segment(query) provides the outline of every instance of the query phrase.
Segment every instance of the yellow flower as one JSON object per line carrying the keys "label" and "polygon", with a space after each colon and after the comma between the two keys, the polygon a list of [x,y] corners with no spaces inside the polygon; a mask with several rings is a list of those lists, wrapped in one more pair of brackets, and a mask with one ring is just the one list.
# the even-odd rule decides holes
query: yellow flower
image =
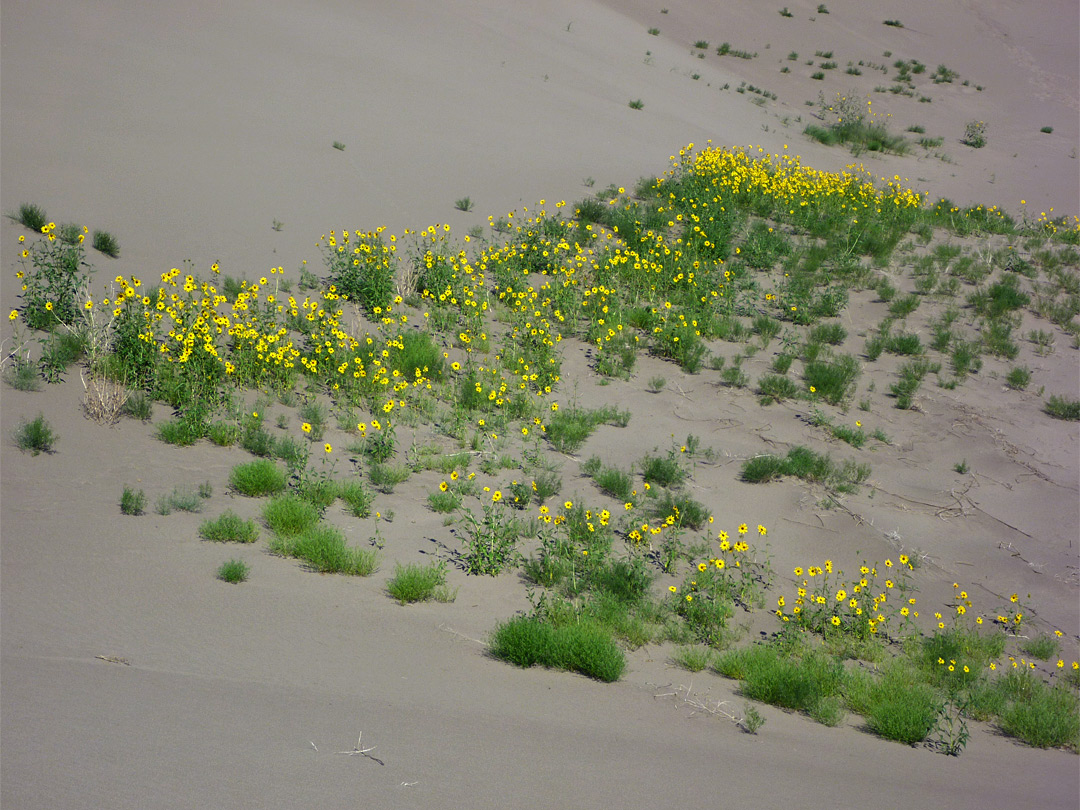
{"label": "yellow flower", "polygon": [[52,311],[53,309],[53,303],[51,302],[46,302],[45,307],[46,311]]}
{"label": "yellow flower", "polygon": [[797,577],[802,577],[803,575],[803,569],[800,567],[796,567],[794,570],[794,575]]}
{"label": "yellow flower", "polygon": [[567,511],[568,510],[572,509],[573,505],[572,501],[568,500],[564,503],[564,507]]}
{"label": "yellow flower", "polygon": [[809,391],[810,389],[810,393],[816,393],[816,387],[814,386],[810,386]]}
{"label": "yellow flower", "polygon": [[19,315],[18,310],[12,309],[9,315],[9,321],[14,321],[18,319]]}
{"label": "yellow flower", "polygon": [[738,527],[738,531],[740,535],[745,535],[748,530],[747,524],[743,523]]}
{"label": "yellow flower", "polygon": [[444,481],[439,484],[439,487],[440,491],[445,492],[448,490],[448,485],[446,481]]}
{"label": "yellow flower", "polygon": [[497,490],[492,494],[492,502],[499,502],[502,498],[502,493]]}
{"label": "yellow flower", "polygon": [[312,431],[312,427],[310,423],[304,422],[301,426],[302,431],[306,433],[310,433]]}
{"label": "yellow flower", "polygon": [[1065,663],[1063,659],[1059,659],[1056,663],[1057,668],[1062,669],[1060,668],[1064,668],[1064,663]]}
{"label": "yellow flower", "polygon": [[689,594],[687,594],[686,597],[685,596],[687,602],[691,602],[693,600],[693,596]]}
{"label": "yellow flower", "polygon": [[327,454],[331,453],[333,449],[331,444],[327,443],[325,444],[324,445],[324,450]]}
{"label": "yellow flower", "polygon": [[836,616],[832,616],[831,623],[835,626],[840,626],[841,622],[840,618]]}
{"label": "yellow flower", "polygon": [[767,530],[765,526],[760,524],[758,526],[758,531],[760,536],[766,536],[767,534]]}
{"label": "yellow flower", "polygon": [[700,562],[697,567],[700,572],[705,572],[707,568],[707,564],[704,562]]}
{"label": "yellow flower", "polygon": [[1014,603],[1018,602],[1018,594],[1015,593],[1010,596],[1010,600],[1013,604]]}
{"label": "yellow flower", "polygon": [[670,586],[669,587],[669,591],[672,593],[676,593],[678,589],[677,588],[676,586],[672,585]]}

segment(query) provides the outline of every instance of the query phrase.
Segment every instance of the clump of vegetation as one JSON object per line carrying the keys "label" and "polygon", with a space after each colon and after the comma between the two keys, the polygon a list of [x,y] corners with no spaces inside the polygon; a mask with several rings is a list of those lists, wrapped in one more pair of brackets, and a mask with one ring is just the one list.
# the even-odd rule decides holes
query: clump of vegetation
{"label": "clump of vegetation", "polygon": [[446,589],[446,564],[440,561],[428,564],[412,563],[404,565],[399,563],[395,565],[394,575],[387,583],[387,592],[402,605],[434,599],[443,602],[452,601],[456,592]]}
{"label": "clump of vegetation", "polygon": [[981,148],[985,146],[987,142],[987,127],[985,122],[974,120],[968,122],[965,126],[964,135],[961,142],[974,148]]}
{"label": "clump of vegetation", "polygon": [[313,570],[320,573],[334,573],[365,577],[371,575],[377,568],[377,552],[373,549],[360,549],[347,545],[344,536],[340,530],[328,524],[317,524],[288,537],[276,533],[268,545],[273,554],[300,559]]}
{"label": "clump of vegetation", "polygon": [[274,462],[268,459],[259,459],[254,461],[238,465],[231,470],[229,480],[231,488],[240,494],[252,497],[259,497],[276,494],[285,489],[286,481],[286,475],[284,470]]}
{"label": "clump of vegetation", "polygon": [[1044,409],[1047,414],[1057,419],[1073,421],[1080,420],[1080,399],[1072,399],[1055,395],[1051,395],[1045,403]]}
{"label": "clump of vegetation", "polygon": [[214,542],[254,543],[257,539],[259,534],[258,528],[253,520],[244,520],[229,509],[214,520],[208,520],[203,522],[199,529],[199,534],[203,539]]}
{"label": "clump of vegetation", "polygon": [[244,561],[237,559],[232,559],[223,563],[219,568],[217,572],[218,579],[231,584],[236,584],[244,582],[248,579],[250,572],[250,568]]}
{"label": "clump of vegetation", "polygon": [[92,244],[94,249],[112,258],[119,258],[119,243],[115,236],[106,231],[94,230]]}
{"label": "clump of vegetation", "polygon": [[57,438],[50,424],[41,413],[32,420],[22,420],[14,432],[14,442],[22,452],[27,452],[34,456],[44,453],[52,453]]}
{"label": "clump of vegetation", "polygon": [[594,622],[586,620],[562,625],[553,625],[531,616],[520,616],[499,624],[493,633],[489,649],[492,656],[524,668],[537,665],[579,673],[603,682],[617,682],[625,667],[625,655],[605,629]]}
{"label": "clump of vegetation", "polygon": [[137,490],[125,485],[122,494],[120,502],[121,512],[126,515],[137,516],[145,514],[145,509],[147,500],[144,490]]}
{"label": "clump of vegetation", "polygon": [[869,477],[870,466],[849,460],[839,463],[834,462],[827,454],[820,454],[801,446],[795,446],[784,457],[767,454],[754,457],[744,462],[741,472],[741,479],[749,483],[765,483],[784,476],[792,476],[811,482],[821,483],[831,488],[848,492],[852,491]]}

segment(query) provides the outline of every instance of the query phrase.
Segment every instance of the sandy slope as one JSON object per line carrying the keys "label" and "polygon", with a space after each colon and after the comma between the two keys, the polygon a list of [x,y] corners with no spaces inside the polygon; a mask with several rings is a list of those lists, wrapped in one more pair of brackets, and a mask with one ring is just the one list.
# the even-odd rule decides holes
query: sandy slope
{"label": "sandy slope", "polygon": [[[812,22],[814,3],[792,4],[793,20],[751,3],[668,2],[669,14],[639,2],[339,2],[10,3],[0,9],[0,211],[32,199],[57,218],[115,232],[124,254],[117,262],[95,257],[102,276],[136,274],[150,279],[187,259],[237,275],[318,263],[314,242],[331,228],[418,227],[449,221],[458,232],[544,198],[576,200],[588,194],[582,179],[627,185],[666,168],[666,157],[690,141],[787,147],[813,166],[840,170],[851,155],[810,144],[800,134],[818,90],[847,91],[846,75],[812,82],[804,59],[829,48],[839,61],[901,57],[946,64],[987,89],[942,85],[929,105],[889,95],[872,97],[900,130],[914,122],[943,137],[951,163],[923,155],[867,161],[875,175],[899,174],[936,196],[1067,213],[1079,211],[1076,3],[959,2],[888,4],[836,0]],[[637,651],[622,682],[608,687],[568,674],[517,670],[484,657],[482,640],[495,622],[528,605],[516,576],[481,582],[456,575],[457,602],[400,609],[381,590],[394,560],[433,554],[453,537],[418,503],[435,481],[415,478],[378,504],[393,511],[383,569],[368,582],[316,576],[261,550],[211,548],[197,540],[198,515],[121,517],[115,504],[125,481],[156,494],[210,480],[209,516],[228,508],[253,516],[259,505],[226,495],[224,482],[243,451],[164,446],[140,423],[109,429],[82,420],[78,378],[35,395],[3,389],[0,428],[6,438],[21,418],[42,411],[61,435],[55,456],[22,457],[5,438],[0,456],[0,732],[0,801],[6,807],[272,807],[369,805],[382,807],[833,806],[925,807],[1075,807],[1080,790],[1075,755],[1028,750],[981,726],[959,761],[887,743],[848,726],[831,730],[765,706],[768,725],[756,738],[679,703],[672,691],[740,706],[729,681],[672,670],[662,647]],[[758,489],[735,481],[739,458],[816,435],[801,416],[644,357],[634,380],[601,388],[572,347],[565,364],[584,405],[619,400],[654,445],[693,431],[720,454],[694,481],[723,522],[767,522],[778,572],[823,556],[876,558],[912,548],[929,555],[918,575],[923,599],[944,598],[960,578],[988,605],[1012,591],[1028,593],[1041,622],[1077,640],[1078,431],[1039,414],[1037,396],[1006,393],[986,375],[954,392],[933,391],[916,421],[895,412],[879,390],[871,411],[895,444],[873,452],[875,488],[847,501],[853,515],[818,508],[816,495],[792,484]],[[1025,357],[1039,387],[1074,396],[1080,383],[1075,353],[1063,338],[1050,358]],[[2,307],[18,305],[13,266],[19,226],[2,221]],[[604,427],[580,453],[626,464],[627,433]],[[252,562],[253,580],[236,589],[211,577],[219,562],[237,554]],[[884,313],[868,296],[845,312],[851,341]],[[754,61],[693,56],[697,38],[760,52]],[[956,142],[972,117],[990,122],[990,145],[976,152]],[[742,80],[778,93],[761,109],[733,90]],[[373,524],[333,514],[354,542],[366,541]],[[664,395],[646,394],[642,381],[662,372],[669,380]],[[361,733],[375,760],[344,755]],[[789,76],[778,73],[790,49],[804,56]],[[587,491],[568,459],[567,491]],[[979,473],[961,478],[951,468],[962,457]],[[469,195],[474,213],[454,211],[453,200]],[[880,25],[898,15],[904,30]]]}

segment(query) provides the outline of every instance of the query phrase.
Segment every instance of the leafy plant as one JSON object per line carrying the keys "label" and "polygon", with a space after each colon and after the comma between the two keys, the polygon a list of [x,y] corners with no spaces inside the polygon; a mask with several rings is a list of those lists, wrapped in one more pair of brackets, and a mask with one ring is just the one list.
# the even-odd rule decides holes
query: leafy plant
{"label": "leafy plant", "polygon": [[293,493],[275,496],[263,507],[263,519],[267,526],[276,534],[283,537],[293,537],[316,525],[320,518],[320,512],[316,507]]}
{"label": "leafy plant", "polygon": [[290,537],[277,534],[270,541],[270,552],[283,556],[296,558],[305,562],[311,569],[320,573],[337,573],[354,576],[369,577],[377,568],[377,552],[371,549],[360,549],[346,545],[344,536],[338,528],[325,524],[316,524]]}
{"label": "leafy plant", "polygon": [[644,102],[640,99],[631,100],[628,105],[631,109],[637,110],[641,110],[644,106]]}

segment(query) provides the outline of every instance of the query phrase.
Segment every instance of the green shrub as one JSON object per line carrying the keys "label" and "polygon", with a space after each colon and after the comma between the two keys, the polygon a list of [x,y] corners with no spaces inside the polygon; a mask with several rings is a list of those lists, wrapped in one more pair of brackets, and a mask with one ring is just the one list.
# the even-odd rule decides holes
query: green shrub
{"label": "green shrub", "polygon": [[16,444],[22,452],[28,452],[35,456],[44,453],[52,453],[56,440],[56,436],[51,426],[41,413],[32,420],[23,420],[15,431],[13,437]]}
{"label": "green shrub", "polygon": [[684,647],[677,647],[672,655],[672,662],[677,666],[691,672],[699,672],[709,666],[713,656],[713,651],[707,647],[698,646]]}
{"label": "green shrub", "polygon": [[250,572],[249,566],[241,560],[237,559],[232,559],[222,564],[219,568],[216,576],[223,581],[231,584],[235,584],[243,582],[247,580]]}
{"label": "green shrub", "polygon": [[341,485],[338,491],[338,496],[345,503],[350,514],[358,518],[368,518],[371,513],[371,506],[376,496],[359,481],[353,481]]}
{"label": "green shrub", "polygon": [[93,247],[100,252],[112,258],[119,258],[119,243],[115,236],[106,231],[95,230],[93,233],[92,242]]}
{"label": "green shrub", "polygon": [[1048,687],[1033,678],[1031,691],[1027,696],[1012,703],[1001,716],[1001,728],[1007,734],[1017,738],[1034,747],[1043,748],[1067,746],[1075,750],[1080,744],[1080,708],[1076,694],[1063,687]]}
{"label": "green shrub", "polygon": [[313,570],[320,573],[336,573],[358,576],[370,576],[377,568],[377,553],[371,549],[360,549],[348,546],[341,531],[329,524],[317,524],[306,529],[294,536],[286,538],[278,534],[271,540],[270,549],[273,553],[302,560]]}
{"label": "green shrub", "polygon": [[191,416],[182,416],[175,419],[157,424],[157,439],[165,443],[177,446],[189,446],[194,444],[205,435],[207,428],[198,418]]}
{"label": "green shrub", "polygon": [[1055,395],[1051,395],[1044,405],[1044,409],[1047,414],[1058,419],[1074,421],[1080,420],[1080,399],[1071,399]]}
{"label": "green shrub", "polygon": [[613,467],[604,467],[591,474],[598,488],[605,493],[621,501],[627,501],[631,497],[632,481],[628,473]]}
{"label": "green shrub", "polygon": [[394,575],[387,583],[387,592],[402,605],[437,598],[441,588],[445,595],[446,564],[440,561],[428,564],[412,563],[405,565],[396,563]]}
{"label": "green shrub", "polygon": [[813,395],[818,396],[833,405],[840,405],[852,394],[857,379],[861,372],[858,361],[852,355],[840,355],[833,358],[816,360],[804,363],[803,378],[808,388],[814,388]]}
{"label": "green shrub", "polygon": [[236,425],[218,421],[211,424],[207,432],[207,436],[212,443],[218,446],[225,447],[231,446],[236,443],[240,436],[240,428]]}
{"label": "green shrub", "polygon": [[214,521],[207,520],[202,523],[199,529],[199,534],[203,539],[214,542],[227,542],[250,543],[257,541],[259,533],[258,528],[253,520],[243,520],[231,510],[227,510]]}
{"label": "green shrub", "polygon": [[625,667],[625,655],[605,629],[594,622],[583,620],[556,627],[530,616],[519,616],[498,625],[492,635],[490,648],[491,656],[525,668],[538,664],[546,667],[576,672],[604,682],[617,682]]}
{"label": "green shrub", "polygon": [[40,390],[41,384],[38,370],[32,362],[21,358],[13,358],[11,365],[3,370],[3,379],[8,385],[17,390],[29,392]]}
{"label": "green shrub", "polygon": [[935,725],[939,712],[938,699],[933,689],[902,667],[894,666],[886,671],[878,683],[869,690],[865,712],[868,727],[876,734],[884,738],[911,745],[925,740]]}
{"label": "green shrub", "polygon": [[667,456],[658,456],[648,455],[643,458],[641,464],[643,477],[645,482],[666,487],[671,487],[680,484],[686,477],[687,473],[679,464],[677,458],[673,452],[669,452]]}
{"label": "green shrub", "polygon": [[43,227],[47,225],[49,221],[47,216],[45,210],[35,204],[29,203],[21,204],[17,213],[12,218],[36,233],[41,233]]}
{"label": "green shrub", "polygon": [[145,513],[146,497],[144,490],[135,490],[125,485],[122,494],[120,504],[122,514],[136,516],[141,515]]}
{"label": "green shrub", "polygon": [[614,408],[604,408],[592,410],[571,407],[556,412],[548,423],[545,437],[557,451],[565,453],[573,453],[580,447],[599,425],[607,423],[623,426],[628,422],[629,415]]}
{"label": "green shrub", "polygon": [[761,652],[749,658],[746,672],[741,681],[741,691],[748,698],[785,708],[812,713],[824,699],[836,694],[841,687],[843,668],[839,661],[823,654],[809,653],[800,658],[786,658],[770,647],[763,646]]}
{"label": "green shrub", "polygon": [[274,462],[267,459],[259,459],[248,463],[238,465],[231,470],[229,479],[231,488],[240,494],[252,497],[258,497],[275,494],[284,490],[286,483],[286,476],[284,471]]}
{"label": "green shrub", "polygon": [[787,377],[774,374],[762,376],[758,383],[758,391],[761,404],[766,405],[774,402],[778,403],[790,398],[797,398],[802,391],[797,384]]}
{"label": "green shrub", "polygon": [[272,498],[263,508],[263,518],[268,528],[276,534],[282,537],[293,537],[315,526],[320,518],[319,510],[293,493],[289,493]]}
{"label": "green shrub", "polygon": [[1006,376],[1006,383],[1011,389],[1021,390],[1025,389],[1030,382],[1031,376],[1031,371],[1025,367],[1021,366],[1016,366],[1011,369]]}
{"label": "green shrub", "polygon": [[1034,658],[1045,661],[1057,655],[1059,648],[1059,641],[1055,636],[1047,634],[1041,634],[1036,637],[1028,639],[1022,642],[1020,646],[1023,651]]}
{"label": "green shrub", "polygon": [[462,499],[461,495],[453,491],[448,490],[428,494],[428,505],[434,512],[446,514],[455,512],[462,505]]}

